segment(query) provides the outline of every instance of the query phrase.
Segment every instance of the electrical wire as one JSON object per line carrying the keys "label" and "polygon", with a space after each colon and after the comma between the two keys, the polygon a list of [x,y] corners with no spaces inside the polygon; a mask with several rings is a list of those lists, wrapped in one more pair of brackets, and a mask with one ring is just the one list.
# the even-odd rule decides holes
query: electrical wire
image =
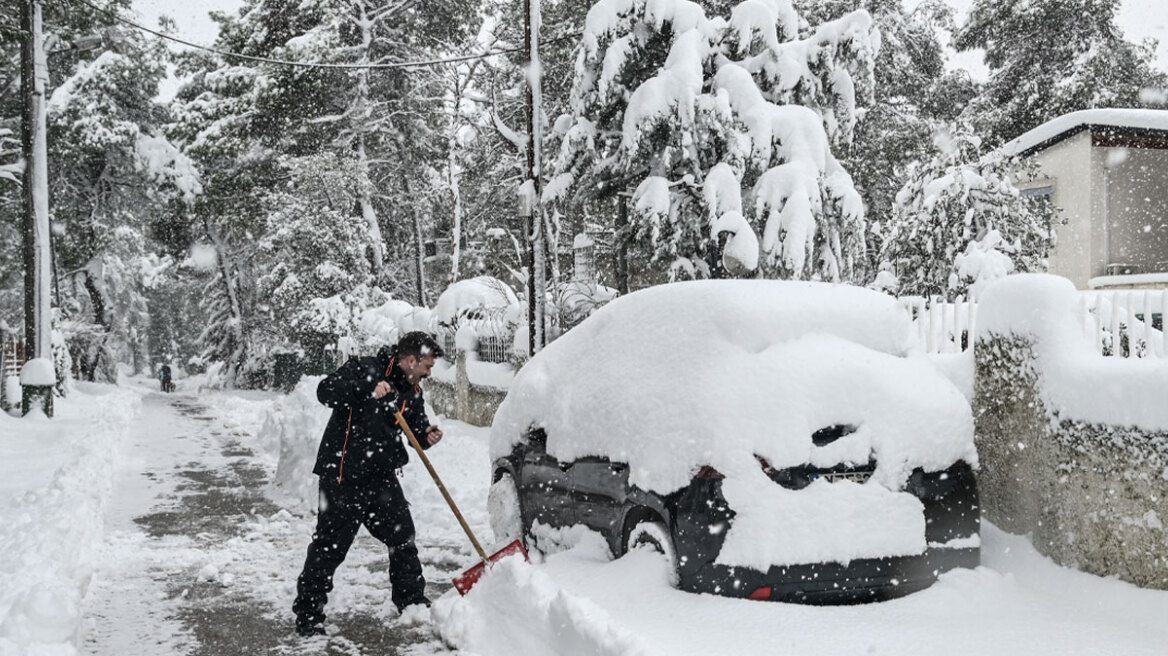
{"label": "electrical wire", "polygon": [[[465,56],[439,59],[406,62],[354,64],[318,63],[277,59],[241,54],[193,43],[144,26],[124,18],[112,11],[95,5],[86,0],[74,0],[108,16],[121,23],[152,35],[190,47],[227,57],[272,64],[308,68],[351,69],[389,69],[426,67],[444,64],[484,59],[495,56],[524,51],[526,48],[512,48]],[[541,44],[551,43],[569,38],[567,35],[541,42]]]}

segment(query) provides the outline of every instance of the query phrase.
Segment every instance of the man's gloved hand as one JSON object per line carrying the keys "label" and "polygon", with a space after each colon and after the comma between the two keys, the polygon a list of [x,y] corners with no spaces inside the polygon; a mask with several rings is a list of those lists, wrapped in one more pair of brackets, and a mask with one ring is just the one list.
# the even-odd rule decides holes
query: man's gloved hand
{"label": "man's gloved hand", "polygon": [[394,388],[386,381],[379,381],[372,393],[373,398],[380,400],[388,395],[391,397],[386,401],[393,402]]}

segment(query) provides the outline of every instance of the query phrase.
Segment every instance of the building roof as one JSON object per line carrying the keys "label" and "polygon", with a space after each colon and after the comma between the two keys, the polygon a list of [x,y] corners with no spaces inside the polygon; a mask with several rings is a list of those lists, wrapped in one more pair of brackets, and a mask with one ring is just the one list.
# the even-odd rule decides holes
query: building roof
{"label": "building roof", "polygon": [[1055,118],[1027,132],[1004,145],[1001,149],[1008,155],[1028,155],[1036,151],[1044,149],[1083,130],[1102,131],[1127,131],[1168,135],[1168,110],[1138,109],[1092,109],[1073,112]]}

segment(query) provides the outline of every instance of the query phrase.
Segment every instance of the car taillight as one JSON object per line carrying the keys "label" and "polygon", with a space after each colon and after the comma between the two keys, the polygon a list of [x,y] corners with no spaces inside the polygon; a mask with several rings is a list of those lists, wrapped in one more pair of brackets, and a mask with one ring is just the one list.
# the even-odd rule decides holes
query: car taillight
{"label": "car taillight", "polygon": [[760,587],[754,590],[748,597],[748,599],[755,600],[769,600],[772,593],[772,588],[768,586],[766,587]]}
{"label": "car taillight", "polygon": [[709,466],[704,466],[699,469],[694,478],[700,480],[721,480],[725,478],[725,476],[715,469]]}

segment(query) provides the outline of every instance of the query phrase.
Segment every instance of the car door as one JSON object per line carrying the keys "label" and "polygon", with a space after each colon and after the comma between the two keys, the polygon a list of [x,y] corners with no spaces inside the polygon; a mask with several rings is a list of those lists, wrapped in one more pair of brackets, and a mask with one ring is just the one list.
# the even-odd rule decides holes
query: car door
{"label": "car door", "polygon": [[546,439],[541,431],[536,431],[529,438],[528,447],[523,454],[517,484],[526,523],[530,527],[535,521],[555,527],[569,527],[575,522],[569,499],[569,465],[561,462],[546,452]]}
{"label": "car door", "polygon": [[610,462],[607,458],[597,457],[585,457],[577,460],[570,469],[570,484],[576,522],[598,531],[608,537],[620,534],[621,509],[628,495],[628,472],[626,464]]}

